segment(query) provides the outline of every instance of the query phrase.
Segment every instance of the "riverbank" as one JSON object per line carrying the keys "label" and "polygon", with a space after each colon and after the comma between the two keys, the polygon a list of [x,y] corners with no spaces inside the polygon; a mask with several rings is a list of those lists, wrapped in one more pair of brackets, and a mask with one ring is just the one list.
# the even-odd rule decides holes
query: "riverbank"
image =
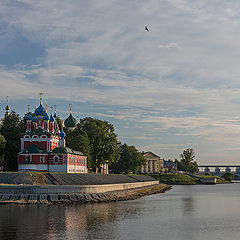
{"label": "riverbank", "polygon": [[152,174],[149,176],[151,176],[157,180],[161,183],[172,185],[192,185],[203,184],[199,179],[199,178],[206,179],[216,178],[216,184],[230,183],[231,182],[227,181],[220,177],[215,176],[197,175],[196,176],[196,177],[185,174]]}
{"label": "riverbank", "polygon": [[77,203],[120,201],[134,199],[144,196],[163,192],[170,189],[171,187],[165,184],[161,184],[154,178],[148,175],[133,175],[111,174],[104,175],[100,174],[79,174],[27,172],[23,173],[19,172],[14,172],[12,173],[0,173],[0,204],[40,204]]}
{"label": "riverbank", "polygon": [[151,186],[143,187],[132,189],[106,192],[102,193],[80,193],[58,194],[0,194],[0,205],[3,204],[68,204],[77,203],[75,204],[82,203],[95,203],[116,201],[120,201],[133,200],[145,196],[160,193],[162,193],[171,189],[171,186],[164,184],[157,184]]}

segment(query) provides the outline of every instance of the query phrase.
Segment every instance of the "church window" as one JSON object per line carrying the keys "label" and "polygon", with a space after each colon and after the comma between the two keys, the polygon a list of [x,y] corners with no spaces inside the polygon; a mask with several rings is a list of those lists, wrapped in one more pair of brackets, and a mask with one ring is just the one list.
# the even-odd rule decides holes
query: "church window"
{"label": "church window", "polygon": [[43,163],[45,162],[45,157],[43,156],[40,157],[40,162]]}
{"label": "church window", "polygon": [[58,156],[54,156],[54,162],[57,163],[59,162],[59,157]]}
{"label": "church window", "polygon": [[30,155],[26,155],[26,157],[25,155],[26,161],[31,162],[31,158]]}

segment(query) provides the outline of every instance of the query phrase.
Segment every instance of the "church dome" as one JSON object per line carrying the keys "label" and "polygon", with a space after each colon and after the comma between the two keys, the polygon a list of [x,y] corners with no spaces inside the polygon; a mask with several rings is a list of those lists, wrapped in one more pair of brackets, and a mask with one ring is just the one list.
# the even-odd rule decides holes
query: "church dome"
{"label": "church dome", "polygon": [[76,127],[77,123],[77,120],[73,117],[71,113],[70,114],[69,116],[64,122],[65,127],[72,128]]}
{"label": "church dome", "polygon": [[50,118],[50,122],[54,122],[54,119],[51,113]]}
{"label": "church dome", "polygon": [[33,120],[33,118],[31,114],[29,113],[28,113],[25,118],[25,120]]}
{"label": "church dome", "polygon": [[33,122],[37,122],[37,119],[36,114],[32,119]]}
{"label": "church dome", "polygon": [[35,111],[35,115],[38,116],[43,116],[46,112],[41,103],[40,105]]}
{"label": "church dome", "polygon": [[6,111],[9,111],[10,109],[9,105],[8,104],[5,108]]}
{"label": "church dome", "polygon": [[63,139],[66,137],[66,133],[62,130],[64,129],[62,129],[59,135],[60,138]]}
{"label": "church dome", "polygon": [[43,117],[43,120],[49,120],[49,117],[46,111]]}

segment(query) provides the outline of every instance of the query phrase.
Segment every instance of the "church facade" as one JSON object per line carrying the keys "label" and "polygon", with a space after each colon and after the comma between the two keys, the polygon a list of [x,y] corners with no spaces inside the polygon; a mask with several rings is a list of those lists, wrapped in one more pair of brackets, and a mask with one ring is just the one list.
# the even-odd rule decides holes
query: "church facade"
{"label": "church facade", "polygon": [[[26,131],[21,134],[21,151],[18,155],[18,171],[35,171],[54,172],[77,173],[87,173],[87,157],[82,153],[78,151],[75,151],[65,146],[65,139],[66,135],[62,128],[60,131],[56,118],[56,109],[54,115],[52,114],[49,116],[46,109],[43,108],[42,103],[42,95],[40,98],[40,104],[33,114],[29,111],[25,118],[26,122]],[[72,130],[77,123],[76,119],[72,115],[70,108],[70,115],[64,122],[65,126]]]}

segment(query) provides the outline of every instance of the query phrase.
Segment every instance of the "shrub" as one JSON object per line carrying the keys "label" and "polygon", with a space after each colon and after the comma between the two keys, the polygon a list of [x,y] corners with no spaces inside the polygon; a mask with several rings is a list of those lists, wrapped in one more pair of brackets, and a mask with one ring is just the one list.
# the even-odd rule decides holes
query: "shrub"
{"label": "shrub", "polygon": [[233,176],[234,177],[233,173],[229,172],[227,172],[223,174],[223,178],[227,181],[229,181],[233,180]]}

